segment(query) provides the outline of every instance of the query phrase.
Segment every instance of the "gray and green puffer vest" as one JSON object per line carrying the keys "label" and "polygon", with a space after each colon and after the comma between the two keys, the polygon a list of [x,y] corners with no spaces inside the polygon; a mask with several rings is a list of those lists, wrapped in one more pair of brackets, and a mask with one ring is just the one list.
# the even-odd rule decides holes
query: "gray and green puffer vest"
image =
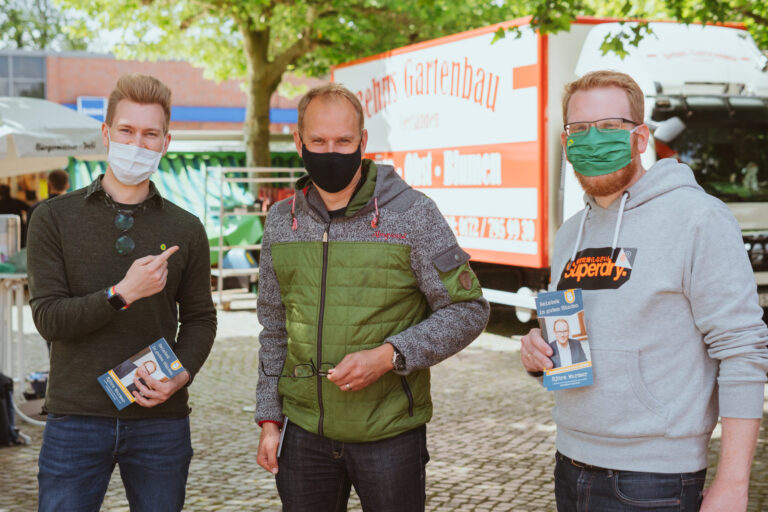
{"label": "gray and green puffer vest", "polygon": [[[281,420],[270,401],[276,382],[283,415],[305,430],[344,442],[372,441],[391,437],[426,423],[432,416],[429,366],[463,348],[481,332],[487,318],[487,308],[478,282],[467,261],[469,256],[459,248],[445,220],[429,198],[409,187],[389,166],[379,166],[365,159],[366,179],[348,205],[345,216],[331,220],[308,175],[297,183],[296,196],[273,206],[267,219],[261,257],[258,313],[262,326],[260,360],[269,373],[291,374],[296,364],[337,364],[348,354],[390,342],[405,355],[407,367],[404,376],[389,372],[363,390],[345,393],[324,377],[270,379],[259,372],[257,419]],[[412,336],[427,347],[413,347]],[[444,309],[444,315],[433,315],[437,309]],[[429,337],[418,330],[432,330]],[[466,323],[457,329],[453,322]]]}

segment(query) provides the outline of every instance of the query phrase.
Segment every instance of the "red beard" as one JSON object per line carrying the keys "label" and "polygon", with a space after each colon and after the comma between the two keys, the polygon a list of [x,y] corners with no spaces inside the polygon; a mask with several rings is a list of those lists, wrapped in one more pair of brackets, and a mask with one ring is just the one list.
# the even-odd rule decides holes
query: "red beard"
{"label": "red beard", "polygon": [[591,196],[596,197],[610,196],[623,190],[633,179],[638,172],[640,172],[641,165],[635,165],[635,158],[639,156],[636,146],[635,141],[632,142],[632,160],[629,165],[613,173],[597,176],[585,176],[577,172],[575,174],[580,184],[586,193]]}
{"label": "red beard", "polygon": [[594,197],[609,196],[622,190],[631,182],[637,171],[631,164],[615,172],[605,175],[588,177],[579,173],[575,173],[579,182],[586,193]]}

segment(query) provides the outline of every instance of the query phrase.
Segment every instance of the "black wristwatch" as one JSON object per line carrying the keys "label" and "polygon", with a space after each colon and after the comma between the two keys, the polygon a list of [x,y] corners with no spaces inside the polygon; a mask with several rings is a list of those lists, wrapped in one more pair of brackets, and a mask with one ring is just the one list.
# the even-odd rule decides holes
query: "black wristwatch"
{"label": "black wristwatch", "polygon": [[127,303],[123,297],[113,289],[114,287],[105,290],[105,294],[110,305],[117,311],[121,310],[127,306]]}
{"label": "black wristwatch", "polygon": [[392,359],[393,369],[396,371],[405,371],[406,367],[405,357],[399,352],[397,348],[393,346],[393,355]]}

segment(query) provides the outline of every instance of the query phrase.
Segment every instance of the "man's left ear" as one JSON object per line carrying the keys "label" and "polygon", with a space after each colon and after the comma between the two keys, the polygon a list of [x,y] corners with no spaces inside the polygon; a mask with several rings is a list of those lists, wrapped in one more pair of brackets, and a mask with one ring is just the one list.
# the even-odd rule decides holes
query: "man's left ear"
{"label": "man's left ear", "polygon": [[368,133],[366,129],[363,129],[361,140],[361,155],[365,155],[366,151],[368,137]]}
{"label": "man's left ear", "polygon": [[163,156],[167,153],[170,143],[171,139],[171,135],[169,131],[166,135],[165,140],[165,142],[162,154],[163,154]]}
{"label": "man's left ear", "polygon": [[649,128],[645,123],[636,127],[635,134],[637,142],[637,148],[639,153],[644,153],[648,146],[650,135]]}
{"label": "man's left ear", "polygon": [[105,123],[107,122],[103,122],[101,127],[102,139],[103,144],[106,149],[108,149],[109,145],[109,126]]}
{"label": "man's left ear", "polygon": [[293,135],[295,145],[297,152],[300,158],[302,155],[302,150],[303,142],[299,133],[298,130],[294,130]]}

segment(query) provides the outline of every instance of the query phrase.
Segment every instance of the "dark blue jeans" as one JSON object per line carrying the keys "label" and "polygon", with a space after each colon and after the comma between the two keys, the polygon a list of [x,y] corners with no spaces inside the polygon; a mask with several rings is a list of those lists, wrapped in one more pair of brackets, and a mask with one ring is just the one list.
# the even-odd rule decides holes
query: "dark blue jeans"
{"label": "dark blue jeans", "polygon": [[276,481],[284,512],[345,512],[352,484],[359,497],[364,511],[379,512],[422,512],[425,508],[425,466],[429,459],[426,444],[426,426],[420,427],[388,439],[373,442],[353,443],[338,442],[309,432],[289,422],[283,444]]}
{"label": "dark blue jeans", "polygon": [[587,467],[564,456],[558,452],[556,456],[555,479],[555,490],[558,512],[612,512],[657,511],[661,512],[684,511],[698,511],[701,504],[706,469],[693,473],[651,473],[615,470]]}
{"label": "dark blue jeans", "polygon": [[171,419],[135,419],[131,420],[78,416],[64,416],[49,414],[43,434],[43,442],[39,458],[39,512],[99,512],[114,468],[118,463],[131,511],[150,512],[181,511],[184,503],[186,482],[192,454],[190,437],[189,418]]}

